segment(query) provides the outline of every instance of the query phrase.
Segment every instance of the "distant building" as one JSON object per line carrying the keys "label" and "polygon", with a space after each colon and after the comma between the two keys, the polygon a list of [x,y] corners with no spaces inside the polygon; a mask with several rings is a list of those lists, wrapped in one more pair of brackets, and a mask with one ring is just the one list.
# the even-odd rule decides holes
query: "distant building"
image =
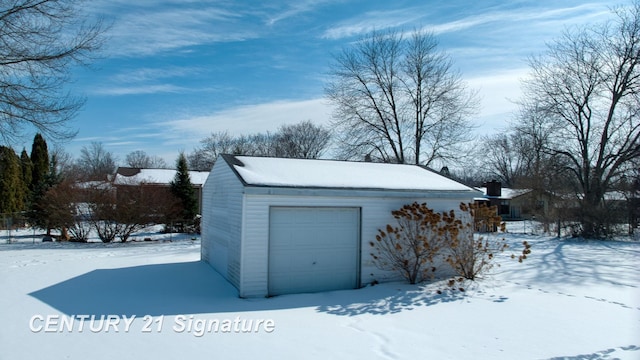
{"label": "distant building", "polygon": [[[116,172],[113,179],[113,185],[117,187],[126,186],[142,186],[158,188],[166,186],[167,192],[170,187],[170,183],[174,180],[177,170],[173,169],[152,169],[123,167],[119,167]],[[209,171],[189,171],[191,182],[195,191],[198,202],[198,213],[202,212],[202,188],[209,174]]]}
{"label": "distant building", "polygon": [[549,207],[551,194],[536,192],[531,189],[521,189],[503,188],[501,182],[494,180],[484,184],[476,189],[482,192],[483,196],[474,200],[478,202],[487,202],[489,206],[496,206],[498,210],[498,214],[505,220],[513,220],[530,219],[537,215],[544,215],[549,213]]}

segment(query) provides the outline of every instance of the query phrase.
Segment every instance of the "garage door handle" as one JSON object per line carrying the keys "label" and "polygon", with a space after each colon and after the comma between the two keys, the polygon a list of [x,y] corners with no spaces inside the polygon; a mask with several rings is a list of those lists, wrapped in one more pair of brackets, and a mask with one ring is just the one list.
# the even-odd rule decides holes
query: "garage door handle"
{"label": "garage door handle", "polygon": [[316,265],[316,264],[315,260],[312,264],[312,265]]}

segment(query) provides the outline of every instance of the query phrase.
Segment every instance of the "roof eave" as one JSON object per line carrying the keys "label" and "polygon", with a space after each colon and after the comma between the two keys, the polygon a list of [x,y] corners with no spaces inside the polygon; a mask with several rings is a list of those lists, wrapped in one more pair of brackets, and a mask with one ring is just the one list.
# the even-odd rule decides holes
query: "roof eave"
{"label": "roof eave", "polygon": [[298,186],[279,186],[267,185],[245,184],[244,189],[244,194],[257,195],[278,195],[301,196],[347,196],[362,197],[366,196],[377,197],[420,197],[443,198],[456,198],[465,197],[472,198],[477,197],[481,193],[471,190],[435,190],[413,189],[397,189],[375,188],[324,187]]}

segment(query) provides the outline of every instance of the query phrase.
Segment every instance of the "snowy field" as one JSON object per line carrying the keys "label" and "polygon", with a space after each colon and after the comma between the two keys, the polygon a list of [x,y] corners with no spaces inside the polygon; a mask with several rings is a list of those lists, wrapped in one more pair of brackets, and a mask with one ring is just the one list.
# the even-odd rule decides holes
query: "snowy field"
{"label": "snowy field", "polygon": [[138,239],[150,236],[159,241],[108,244],[32,243],[28,233],[13,233],[14,243],[7,244],[5,231],[0,232],[0,359],[179,359],[183,358],[282,359],[640,359],[640,242],[558,240],[551,237],[510,233],[509,240],[517,244],[525,239],[533,244],[533,255],[524,263],[508,262],[481,281],[464,285],[467,291],[436,291],[447,288],[442,282],[415,286],[399,283],[383,284],[355,290],[249,299],[238,299],[236,290],[206,264],[199,262],[199,240],[173,235],[142,234]]}

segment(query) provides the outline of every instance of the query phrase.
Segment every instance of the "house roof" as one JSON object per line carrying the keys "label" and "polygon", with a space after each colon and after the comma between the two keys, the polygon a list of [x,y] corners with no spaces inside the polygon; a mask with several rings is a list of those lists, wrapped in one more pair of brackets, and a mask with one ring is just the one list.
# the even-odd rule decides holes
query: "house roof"
{"label": "house roof", "polygon": [[231,167],[244,184],[254,186],[284,187],[321,188],[362,189],[436,191],[453,191],[474,192],[474,189],[419,166],[413,165],[327,160],[276,158],[222,155],[222,157]]}
{"label": "house roof", "polygon": [[529,189],[524,189],[502,188],[501,191],[501,196],[490,196],[486,195],[487,193],[487,188],[485,187],[477,187],[476,189],[482,192],[485,196],[485,198],[511,199],[518,197],[531,192],[533,190]]}
{"label": "house roof", "polygon": [[[131,185],[143,183],[159,185],[168,185],[174,178],[177,172],[175,169],[153,169],[137,168],[119,167],[116,172],[113,183],[117,185]],[[192,185],[203,185],[208,176],[209,172],[197,171],[189,171],[190,178]]]}

